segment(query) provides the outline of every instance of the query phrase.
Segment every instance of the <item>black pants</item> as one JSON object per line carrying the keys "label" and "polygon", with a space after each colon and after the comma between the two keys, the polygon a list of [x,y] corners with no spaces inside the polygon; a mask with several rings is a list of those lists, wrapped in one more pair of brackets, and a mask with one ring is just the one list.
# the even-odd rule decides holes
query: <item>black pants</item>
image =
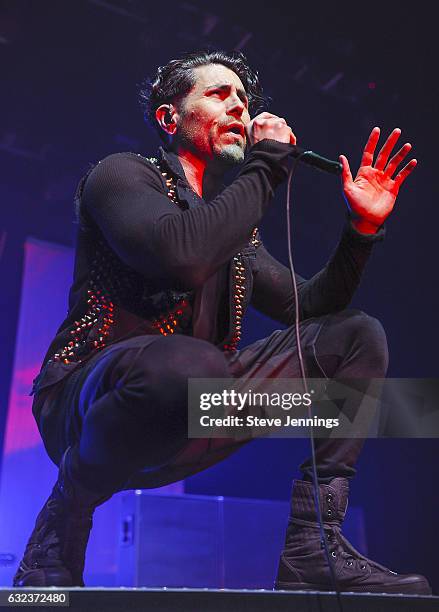
{"label": "black pants", "polygon": [[[297,357],[295,332],[293,327],[277,331],[234,354],[226,354],[210,343],[187,336],[141,336],[122,341],[104,349],[42,400],[55,403],[63,424],[55,436],[43,438],[50,455],[57,463],[67,445],[77,445],[78,467],[87,486],[99,488],[119,487],[140,470],[153,475],[174,468],[174,477],[151,479],[151,486],[158,486],[207,467],[237,449],[239,445],[230,440],[192,441],[187,440],[187,378],[239,378],[266,377],[299,378],[300,372]],[[386,338],[381,324],[375,319],[358,310],[347,310],[307,320],[300,324],[301,342],[308,376],[335,379],[362,378],[384,378],[387,369],[388,357]],[[334,477],[353,477],[356,464],[364,439],[324,439],[316,439],[317,471],[320,483],[327,483]],[[311,461],[307,458],[300,466],[306,480],[311,478]],[[45,431],[44,422],[39,422],[40,431]]]}

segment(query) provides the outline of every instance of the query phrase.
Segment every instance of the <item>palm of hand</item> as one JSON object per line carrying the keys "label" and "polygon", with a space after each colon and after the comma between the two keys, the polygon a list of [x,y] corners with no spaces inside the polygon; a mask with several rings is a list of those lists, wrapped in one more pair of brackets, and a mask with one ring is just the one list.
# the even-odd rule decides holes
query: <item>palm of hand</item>
{"label": "palm of hand", "polygon": [[395,204],[398,188],[393,180],[386,176],[383,171],[380,171],[368,166],[359,169],[358,173],[354,181],[350,184],[346,186],[345,195],[354,216],[366,218],[370,221],[374,220],[378,226],[382,224],[384,220],[391,212]]}
{"label": "palm of hand", "polygon": [[344,195],[353,217],[378,228],[390,214],[394,206],[401,184],[414,168],[417,162],[412,159],[393,179],[392,177],[398,165],[406,156],[412,147],[408,142],[388,161],[390,154],[400,135],[400,130],[396,129],[391,133],[378,155],[373,166],[373,156],[379,137],[379,128],[374,128],[365,147],[359,170],[354,181],[351,174],[348,161],[345,156],[340,156],[343,168],[342,179]]}

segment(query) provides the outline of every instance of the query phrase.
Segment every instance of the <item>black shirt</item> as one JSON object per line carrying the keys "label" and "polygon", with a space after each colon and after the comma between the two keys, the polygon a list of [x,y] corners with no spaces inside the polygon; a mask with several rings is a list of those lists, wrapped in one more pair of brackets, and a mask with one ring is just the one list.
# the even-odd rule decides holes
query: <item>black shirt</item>
{"label": "black shirt", "polygon": [[[186,296],[187,307],[179,331],[203,338],[221,347],[230,333],[227,303],[230,299],[231,259],[248,244],[253,230],[260,222],[271,201],[275,189],[287,176],[290,145],[271,140],[263,140],[250,149],[236,179],[213,200],[205,203],[190,187],[175,153],[159,150],[161,170],[143,156],[132,153],[117,153],[102,160],[82,179],[78,193],[79,224],[73,284],[69,296],[69,310],[46,354],[43,371],[38,379],[38,389],[59,381],[103,346],[132,335],[161,332],[151,324],[161,310],[169,308],[170,300]],[[339,310],[349,305],[374,242],[384,237],[383,228],[375,235],[360,235],[348,221],[334,253],[324,268],[308,281],[297,274],[300,314],[303,319]],[[294,301],[289,270],[270,255],[261,244],[252,251],[250,294],[251,302],[258,310],[284,325],[292,324],[294,319]],[[90,283],[100,257],[104,270],[100,277],[111,274],[112,278],[104,283],[110,293],[112,318],[103,341],[96,339],[103,327],[100,313],[88,323],[87,314],[90,304]],[[67,346],[82,320],[86,321],[80,340],[79,357],[72,348],[72,357],[65,360],[54,360],[54,355]],[[168,189],[162,168],[174,181],[180,207],[168,197]]]}

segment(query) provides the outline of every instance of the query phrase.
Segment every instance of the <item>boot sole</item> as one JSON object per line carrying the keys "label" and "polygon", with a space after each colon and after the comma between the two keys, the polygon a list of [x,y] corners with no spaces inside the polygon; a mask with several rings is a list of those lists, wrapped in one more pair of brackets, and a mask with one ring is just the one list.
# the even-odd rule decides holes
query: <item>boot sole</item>
{"label": "boot sole", "polygon": [[70,573],[67,569],[63,570],[54,568],[44,568],[36,569],[20,567],[13,580],[13,586],[17,588],[30,587],[61,587],[84,586],[83,584],[75,584]]}
{"label": "boot sole", "polygon": [[[395,585],[381,585],[373,590],[367,585],[347,588],[342,587],[339,592],[348,593],[352,592],[371,593],[409,595],[432,595],[432,590],[428,583],[423,583],[420,582],[411,584],[404,584],[404,591],[401,590],[401,586]],[[307,591],[324,591],[326,592],[333,591],[333,587],[328,585],[308,583],[297,583],[277,582],[274,587],[274,590]]]}

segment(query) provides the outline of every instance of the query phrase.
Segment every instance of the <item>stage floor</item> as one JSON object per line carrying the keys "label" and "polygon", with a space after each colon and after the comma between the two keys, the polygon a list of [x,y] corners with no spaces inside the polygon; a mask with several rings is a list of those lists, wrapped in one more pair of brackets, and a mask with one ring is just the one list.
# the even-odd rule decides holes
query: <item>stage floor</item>
{"label": "stage floor", "polygon": [[[0,610],[9,610],[13,607],[63,607],[83,612],[105,612],[112,610],[135,612],[149,610],[156,612],[274,612],[339,612],[336,594],[332,592],[278,592],[263,590],[170,589],[132,588],[73,588],[64,590],[55,588],[15,589],[0,588]],[[439,597],[375,594],[365,594],[343,593],[341,597],[343,612],[439,612]],[[62,605],[48,601],[50,594],[68,594],[68,601]],[[29,594],[41,594],[39,603],[29,603]],[[46,598],[45,603],[41,602],[41,596]]]}

